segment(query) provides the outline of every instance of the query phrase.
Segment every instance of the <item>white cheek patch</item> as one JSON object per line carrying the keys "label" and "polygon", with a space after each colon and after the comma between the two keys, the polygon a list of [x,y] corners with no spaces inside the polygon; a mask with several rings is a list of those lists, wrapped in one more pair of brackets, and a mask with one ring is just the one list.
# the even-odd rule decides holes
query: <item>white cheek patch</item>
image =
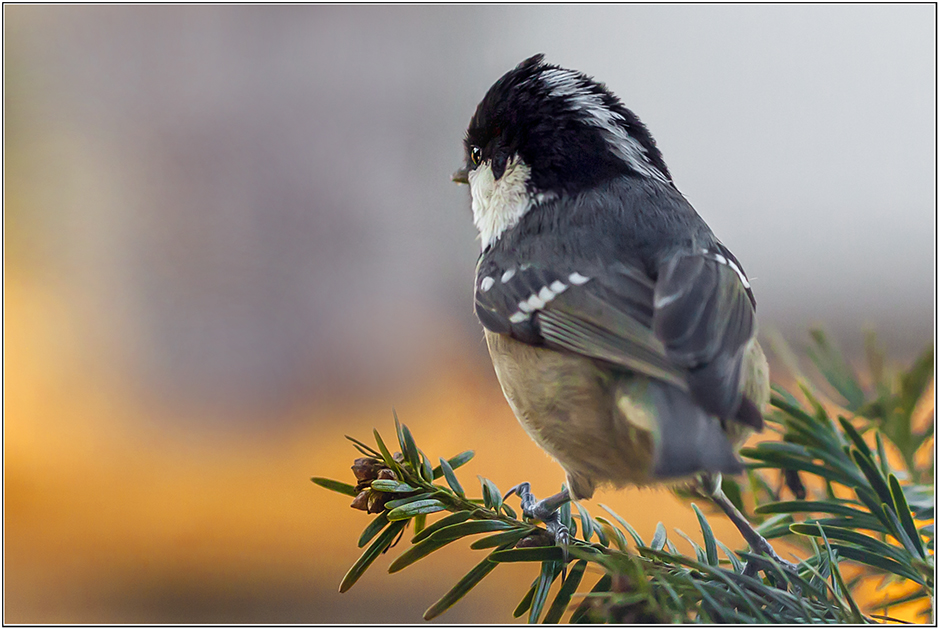
{"label": "white cheek patch", "polygon": [[473,219],[481,238],[481,245],[484,250],[499,238],[508,229],[516,225],[532,206],[532,201],[527,189],[531,169],[515,155],[508,163],[502,176],[498,180],[494,178],[491,161],[487,161],[469,173],[469,180],[471,191]]}

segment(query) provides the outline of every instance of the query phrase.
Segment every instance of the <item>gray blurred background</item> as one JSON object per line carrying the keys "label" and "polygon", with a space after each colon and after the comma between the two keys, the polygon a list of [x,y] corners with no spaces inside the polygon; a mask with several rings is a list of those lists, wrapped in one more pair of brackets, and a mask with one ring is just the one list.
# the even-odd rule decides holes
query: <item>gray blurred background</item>
{"label": "gray blurred background", "polygon": [[480,337],[469,303],[476,246],[466,191],[448,180],[461,158],[461,137],[476,104],[493,81],[523,58],[540,51],[552,62],[584,71],[605,82],[645,121],[660,144],[677,184],[752,275],[762,323],[800,341],[808,324],[821,322],[851,346],[870,323],[894,349],[915,350],[932,337],[935,187],[935,38],[933,6],[344,6],[5,6],[8,264],[66,284],[83,307],[86,329],[129,368],[173,397],[267,405],[316,388],[371,386],[420,368],[430,349],[456,340],[435,335],[442,320],[457,322],[464,341]]}
{"label": "gray blurred background", "polygon": [[[34,312],[62,311],[68,336],[82,348],[76,371],[112,374],[142,403],[169,410],[156,425],[207,425],[262,432],[281,421],[306,422],[291,408],[370,396],[389,408],[398,394],[450,369],[471,369],[492,378],[471,306],[473,267],[479,250],[470,218],[468,190],[448,178],[462,159],[461,138],[477,102],[496,78],[534,52],[602,80],[650,127],[680,188],[752,277],[762,330],[777,329],[799,346],[810,325],[823,324],[852,356],[860,355],[863,327],[873,327],[895,357],[909,358],[933,340],[936,161],[936,9],[934,5],[320,6],[5,6],[4,10],[6,280],[58,296]],[[22,384],[35,397],[7,422],[31,422],[44,389]],[[26,314],[7,321],[7,338],[24,334],[15,322],[39,321]],[[24,294],[8,295],[10,313]]]}

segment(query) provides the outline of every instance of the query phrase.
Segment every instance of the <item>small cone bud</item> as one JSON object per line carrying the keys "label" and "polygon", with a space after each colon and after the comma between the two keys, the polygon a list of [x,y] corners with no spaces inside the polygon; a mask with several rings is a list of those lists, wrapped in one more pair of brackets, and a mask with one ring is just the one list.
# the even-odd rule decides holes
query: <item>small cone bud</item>
{"label": "small cone bud", "polygon": [[362,457],[355,460],[352,468],[358,482],[375,479],[379,468],[383,465],[380,461],[373,458],[366,457]]}
{"label": "small cone bud", "polygon": [[388,493],[372,491],[368,501],[368,513],[377,514],[383,511],[386,503],[392,496]]}
{"label": "small cone bud", "polygon": [[382,468],[378,473],[377,478],[384,480],[398,480],[397,476],[393,470],[389,468]]}
{"label": "small cone bud", "polygon": [[368,511],[369,507],[369,499],[371,494],[372,494],[371,490],[364,490],[358,494],[353,501],[350,506],[355,509],[366,511]]}

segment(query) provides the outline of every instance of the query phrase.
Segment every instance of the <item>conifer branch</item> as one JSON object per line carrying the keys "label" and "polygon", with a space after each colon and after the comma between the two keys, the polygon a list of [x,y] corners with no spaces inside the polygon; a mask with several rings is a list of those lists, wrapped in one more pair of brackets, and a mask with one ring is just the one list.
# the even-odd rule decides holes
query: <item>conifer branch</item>
{"label": "conifer branch", "polygon": [[[469,450],[433,466],[408,429],[395,418],[398,452],[392,454],[378,431],[374,431],[375,447],[349,437],[361,454],[352,467],[357,484],[313,477],[319,486],[354,497],[352,507],[376,514],[358,540],[365,550],[340,583],[341,592],[351,588],[377,557],[396,545],[411,525],[410,545],[389,565],[392,574],[455,542],[472,540],[470,547],[484,552],[478,564],[426,611],[424,619],[434,619],[454,605],[502,563],[517,562],[535,564],[533,581],[512,614],[527,617],[530,623],[585,622],[646,623],[893,623],[892,608],[922,600],[915,623],[934,621],[934,511],[933,462],[918,468],[916,454],[933,440],[933,421],[928,428],[914,426],[914,412],[933,379],[933,348],[928,349],[908,370],[890,370],[871,336],[868,343],[868,361],[873,383],[867,387],[821,331],[814,331],[808,355],[835,396],[824,405],[824,395],[804,378],[797,380],[801,398],[776,386],[767,422],[782,438],[741,450],[749,465],[746,484],[726,477],[722,490],[768,539],[787,537],[805,551],[798,576],[746,551],[733,551],[715,537],[705,513],[693,502],[703,545],[681,532],[676,533],[691,543],[695,559],[679,553],[661,522],[648,545],[624,518],[602,505],[610,518],[592,515],[578,503],[561,511],[571,535],[565,572],[563,552],[542,527],[520,520],[491,480],[480,477],[480,498],[470,498],[456,471],[474,456]],[[860,583],[873,580],[907,584],[905,592],[863,608],[852,594]],[[745,575],[742,571],[749,560],[761,561],[763,580]],[[592,587],[581,586],[589,564],[604,572]],[[888,444],[897,449],[905,466],[898,470],[888,461]],[[860,575],[848,583],[842,570],[848,563],[862,568]],[[795,498],[782,501],[784,486]]]}

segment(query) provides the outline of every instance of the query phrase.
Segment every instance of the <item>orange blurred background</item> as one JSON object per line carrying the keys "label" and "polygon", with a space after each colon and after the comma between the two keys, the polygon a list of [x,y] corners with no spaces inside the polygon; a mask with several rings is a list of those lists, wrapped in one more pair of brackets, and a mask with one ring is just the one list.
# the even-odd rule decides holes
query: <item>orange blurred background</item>
{"label": "orange blurred background", "polygon": [[[369,400],[299,404],[260,429],[204,425],[205,417],[181,417],[134,397],[125,377],[88,365],[95,352],[70,330],[68,304],[33,286],[8,278],[7,340],[6,355],[8,366],[6,409],[6,622],[55,623],[413,622],[483,554],[454,546],[393,577],[382,573],[390,560],[381,559],[349,593],[340,596],[337,585],[360,552],[354,543],[372,516],[347,508],[350,498],[315,487],[308,478],[320,474],[353,483],[350,465],[358,454],[343,437],[344,432],[370,442],[373,425],[394,441],[394,425],[387,401]],[[459,474],[469,491],[479,496],[475,475],[484,473],[505,489],[524,477],[553,493],[563,481],[563,474],[523,433],[505,404],[494,378],[478,366],[462,366],[459,355],[441,361],[441,371],[396,397],[398,413],[432,457],[473,448],[478,454]],[[597,493],[591,511],[602,516],[596,503],[606,503],[626,517],[647,539],[661,520],[698,538],[695,514],[665,489]],[[464,601],[440,619],[449,623],[504,622],[533,577],[525,567],[508,565],[497,571]],[[714,526],[720,539],[741,544],[734,527],[716,516]],[[419,599],[410,594],[417,587],[425,592]]]}
{"label": "orange blurred background", "polygon": [[[873,324],[898,360],[908,360],[932,339],[933,105],[932,6],[820,11],[810,7],[504,7],[5,6],[4,622],[16,623],[414,623],[482,554],[457,545],[391,577],[383,571],[399,549],[378,560],[349,593],[339,595],[338,583],[359,554],[355,541],[372,516],[348,508],[350,499],[314,486],[311,475],[350,481],[355,450],[343,434],[369,441],[373,426],[393,437],[392,406],[432,459],[473,448],[478,456],[457,474],[478,495],[475,475],[487,475],[503,490],[529,479],[540,497],[558,490],[564,475],[523,433],[502,397],[471,310],[473,267],[477,252],[465,191],[450,184],[466,122],[486,87],[504,71],[534,51],[604,79],[652,127],[679,185],[754,276],[762,324],[799,343],[808,323],[823,320],[853,357],[860,356],[860,324]],[[595,516],[605,502],[649,538],[659,520],[698,539],[695,513],[666,490],[600,492],[587,506]],[[533,576],[525,566],[502,566],[438,621],[449,623],[506,623]],[[893,134],[859,140],[852,118],[893,120]],[[711,521],[721,541],[741,546],[733,526],[716,516]],[[729,180],[728,161],[741,158]]]}

